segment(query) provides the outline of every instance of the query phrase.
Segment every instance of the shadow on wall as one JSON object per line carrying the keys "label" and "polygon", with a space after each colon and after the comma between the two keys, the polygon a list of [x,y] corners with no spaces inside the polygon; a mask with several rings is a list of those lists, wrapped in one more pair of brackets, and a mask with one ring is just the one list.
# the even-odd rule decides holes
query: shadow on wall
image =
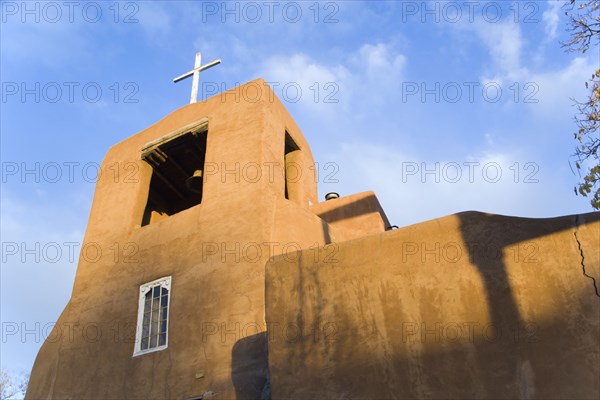
{"label": "shadow on wall", "polygon": [[[332,241],[329,225],[344,220],[358,217],[375,212],[379,213],[386,229],[391,226],[376,196],[373,194],[347,203],[343,203],[347,198],[341,198],[333,200],[327,200],[324,206],[332,206],[326,211],[316,213],[322,221],[322,227],[325,240],[325,244],[330,244]],[[320,203],[319,206],[324,205]],[[359,194],[353,196],[361,195]]]}
{"label": "shadow on wall", "polygon": [[232,380],[236,393],[236,399],[253,399],[270,400],[270,385],[268,365],[268,353],[267,332],[263,332],[238,340],[234,345],[232,351]]}
{"label": "shadow on wall", "polygon": [[[588,224],[600,220],[600,213],[587,214],[584,221],[580,221],[580,216],[564,217],[549,219],[542,223],[532,224],[521,223],[517,230],[502,216],[466,212],[459,214],[462,238],[468,250],[470,262],[475,265],[484,285],[491,324],[497,327],[503,327],[522,335],[530,333],[531,328],[521,316],[514,295],[514,290],[511,286],[505,262],[505,256],[491,257],[486,252],[486,248],[498,249],[499,255],[504,254],[509,246],[545,236],[564,230],[576,229],[582,224]],[[504,393],[515,397],[530,398],[530,388],[534,387],[533,378],[538,370],[547,369],[547,360],[532,358],[532,344],[517,340],[504,342],[504,357],[496,357],[487,350],[489,346],[480,347],[476,343],[479,365],[490,365],[481,374],[485,387],[496,387],[503,382],[508,390]],[[590,280],[591,291],[597,290],[595,281]],[[517,389],[512,382],[521,382],[521,386]],[[578,240],[576,235],[573,240]]]}
{"label": "shadow on wall", "polygon": [[[551,249],[553,258],[566,250],[565,260],[573,260],[576,265],[564,265],[565,269],[580,268],[577,228],[600,220],[600,213],[543,220],[506,217],[467,212],[456,215],[460,220],[460,236],[467,246],[470,261],[481,278],[490,321],[470,320],[469,307],[477,308],[473,301],[464,304],[464,309],[449,319],[428,306],[435,302],[444,307],[443,301],[455,298],[456,289],[434,280],[421,282],[438,282],[439,287],[413,287],[412,275],[373,276],[355,267],[365,263],[363,258],[379,259],[378,247],[374,246],[371,252],[351,253],[349,274],[344,276],[343,266],[337,264],[334,276],[321,265],[301,258],[290,272],[290,279],[297,270],[298,276],[283,287],[273,285],[267,292],[267,300],[294,290],[287,304],[267,308],[267,317],[293,322],[302,333],[305,327],[321,327],[325,321],[334,321],[333,336],[323,331],[318,337],[313,333],[289,340],[271,342],[273,393],[277,398],[319,399],[340,398],[468,398],[473,399],[598,398],[600,383],[597,378],[600,362],[598,344],[598,300],[592,278],[582,288],[579,283],[557,285],[558,291],[547,285],[551,281],[537,280],[546,265],[556,266],[555,258],[517,266],[506,256],[512,245],[564,231],[559,240],[567,241],[564,248]],[[525,295],[536,306],[534,297],[509,274],[514,268],[531,268],[517,272],[530,284],[540,284],[533,293],[553,293],[539,300],[540,307],[556,306],[562,312],[551,314],[538,313],[533,323],[520,313],[518,300]],[[424,311],[417,315],[408,314],[403,299],[416,298],[415,309]],[[401,246],[384,262],[400,262]],[[499,250],[499,257],[491,257],[480,249],[488,247]],[[445,237],[446,232],[434,230],[435,238]],[[593,237],[588,233],[585,242],[593,244]],[[552,239],[544,242],[549,246],[556,244]],[[423,276],[436,271],[430,268]],[[461,271],[453,271],[456,278]]]}

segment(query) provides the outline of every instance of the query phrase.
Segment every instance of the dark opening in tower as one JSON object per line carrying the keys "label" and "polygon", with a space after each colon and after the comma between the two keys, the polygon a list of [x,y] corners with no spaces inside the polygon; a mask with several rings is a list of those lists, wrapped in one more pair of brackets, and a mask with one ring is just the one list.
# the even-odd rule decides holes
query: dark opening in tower
{"label": "dark opening in tower", "polygon": [[150,165],[153,169],[147,202],[143,216],[142,227],[197,205],[201,203],[203,192],[203,176],[208,129],[207,120],[203,121],[185,127],[145,145],[142,150],[142,159]]}
{"label": "dark opening in tower", "polygon": [[300,191],[302,172],[303,173],[300,156],[301,156],[299,147],[286,130],[285,137],[284,158],[285,166],[284,170],[285,178],[285,198],[296,202],[300,202]]}

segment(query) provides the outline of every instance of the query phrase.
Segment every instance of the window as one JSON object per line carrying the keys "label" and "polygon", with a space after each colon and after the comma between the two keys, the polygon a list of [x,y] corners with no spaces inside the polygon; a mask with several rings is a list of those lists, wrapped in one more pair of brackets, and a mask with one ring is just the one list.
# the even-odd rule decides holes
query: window
{"label": "window", "polygon": [[138,309],[138,315],[134,356],[164,349],[168,346],[168,324],[169,300],[171,281],[171,277],[165,277],[142,285],[141,284],[140,289]]}
{"label": "window", "polygon": [[206,150],[208,129],[208,119],[204,118],[147,144],[142,149],[141,158],[153,168],[146,208],[143,216],[142,227],[197,205],[201,203],[203,190],[203,174]]}

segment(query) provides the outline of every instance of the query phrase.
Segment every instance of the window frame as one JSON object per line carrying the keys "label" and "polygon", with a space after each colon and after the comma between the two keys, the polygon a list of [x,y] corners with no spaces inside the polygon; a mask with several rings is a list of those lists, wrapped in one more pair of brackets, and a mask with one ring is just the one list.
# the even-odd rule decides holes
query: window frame
{"label": "window frame", "polygon": [[[133,357],[137,356],[163,350],[168,348],[169,327],[170,315],[170,305],[172,292],[171,290],[172,276],[168,276],[140,285],[138,296],[138,307],[136,331],[135,343]],[[143,322],[145,307],[145,295],[156,287],[160,287],[168,290],[166,310],[167,310],[165,344],[146,349],[141,349],[142,344]],[[159,320],[159,327],[161,322]]]}

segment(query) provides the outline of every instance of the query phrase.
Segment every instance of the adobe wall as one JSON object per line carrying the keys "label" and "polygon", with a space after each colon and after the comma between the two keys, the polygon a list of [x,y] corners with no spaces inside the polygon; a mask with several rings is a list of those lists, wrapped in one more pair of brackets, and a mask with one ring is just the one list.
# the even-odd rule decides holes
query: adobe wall
{"label": "adobe wall", "polygon": [[[183,399],[214,392],[221,398],[254,397],[262,391],[267,375],[264,309],[264,264],[274,254],[280,254],[290,241],[301,248],[325,243],[321,220],[308,212],[309,202],[317,203],[316,183],[308,176],[313,157],[300,131],[283,106],[261,79],[244,86],[260,85],[269,91],[253,103],[236,94],[218,95],[206,101],[185,106],[152,126],[111,148],[102,164],[103,173],[98,181],[83,247],[90,252],[80,257],[71,299],[39,353],[32,371],[27,398],[92,399]],[[206,164],[216,165],[220,172],[205,175],[203,200],[201,204],[146,226],[141,226],[152,170],[140,157],[140,150],[145,144],[204,117],[209,119]],[[165,276],[172,276],[168,349],[133,357],[140,285]],[[296,202],[284,199],[283,153],[286,129],[302,149],[302,156],[307,169],[302,182],[302,197]],[[263,173],[261,179],[244,177],[244,167],[250,164],[258,165]],[[288,237],[279,233],[299,223],[303,229]],[[244,337],[254,338],[250,344],[237,342]],[[114,165],[119,167],[119,178],[115,180]],[[241,173],[220,173],[237,169]]]}
{"label": "adobe wall", "polygon": [[600,285],[600,213],[546,219],[527,219],[468,212],[449,216],[400,229],[340,243],[333,259],[318,258],[312,250],[273,258],[267,266],[266,285],[267,320],[269,324],[269,362],[273,398],[297,399],[314,398],[507,398],[548,399],[598,398],[600,391],[600,298],[593,282]]}

